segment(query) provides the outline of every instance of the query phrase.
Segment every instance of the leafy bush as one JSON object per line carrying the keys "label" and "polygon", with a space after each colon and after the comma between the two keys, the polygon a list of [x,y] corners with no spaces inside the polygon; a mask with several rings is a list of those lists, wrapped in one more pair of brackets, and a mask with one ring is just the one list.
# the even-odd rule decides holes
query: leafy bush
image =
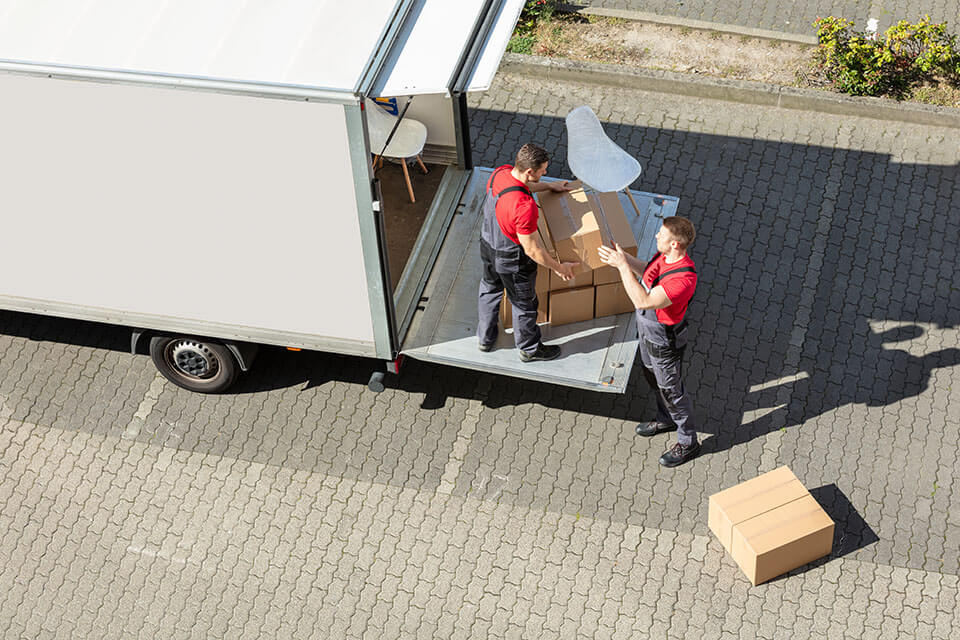
{"label": "leafy bush", "polygon": [[541,22],[549,21],[555,12],[558,4],[557,0],[527,0],[519,18],[515,34],[523,35],[532,33]]}
{"label": "leafy bush", "polygon": [[876,33],[856,31],[852,21],[834,17],[819,18],[814,24],[818,29],[818,47],[815,59],[818,71],[837,90],[855,95],[881,96],[886,95],[901,98],[920,85],[941,81],[956,84],[960,81],[960,53],[956,35],[947,33],[945,23],[931,23],[928,15],[914,25],[906,21],[901,21],[889,28],[882,37]]}

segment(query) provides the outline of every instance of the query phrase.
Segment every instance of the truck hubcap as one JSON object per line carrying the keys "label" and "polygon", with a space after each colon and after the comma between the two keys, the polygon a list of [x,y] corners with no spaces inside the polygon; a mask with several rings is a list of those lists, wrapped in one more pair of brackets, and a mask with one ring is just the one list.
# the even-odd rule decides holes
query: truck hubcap
{"label": "truck hubcap", "polygon": [[212,377],[217,373],[219,366],[216,355],[204,344],[187,340],[178,340],[170,344],[167,349],[168,361],[181,373],[187,376],[204,379]]}

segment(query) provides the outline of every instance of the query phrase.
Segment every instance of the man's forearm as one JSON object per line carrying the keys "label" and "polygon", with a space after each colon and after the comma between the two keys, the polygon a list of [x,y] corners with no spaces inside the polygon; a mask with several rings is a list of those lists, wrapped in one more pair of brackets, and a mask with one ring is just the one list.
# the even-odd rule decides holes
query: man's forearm
{"label": "man's forearm", "polygon": [[533,193],[541,192],[550,189],[550,183],[548,182],[541,181],[534,183],[528,183],[527,186],[530,192]]}
{"label": "man's forearm", "polygon": [[619,268],[622,281],[627,294],[636,309],[648,309],[654,306],[649,294],[646,291],[635,275],[634,269],[628,263]]}
{"label": "man's forearm", "polygon": [[629,254],[626,254],[625,257],[628,263],[630,270],[635,274],[637,278],[643,278],[643,271],[646,265],[637,258]]}
{"label": "man's forearm", "polygon": [[539,246],[535,246],[527,255],[538,264],[555,271],[562,269],[560,263],[556,260],[543,248]]}

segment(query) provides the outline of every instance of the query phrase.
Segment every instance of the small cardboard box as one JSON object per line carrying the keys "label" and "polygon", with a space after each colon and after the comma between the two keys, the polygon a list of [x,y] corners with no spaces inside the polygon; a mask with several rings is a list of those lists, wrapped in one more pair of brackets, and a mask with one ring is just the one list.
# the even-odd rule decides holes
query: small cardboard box
{"label": "small cardboard box", "polygon": [[635,307],[626,292],[624,285],[620,282],[609,284],[604,284],[596,286],[595,301],[595,309],[594,316],[598,318],[613,315],[635,311]]}
{"label": "small cardboard box", "polygon": [[591,286],[576,289],[571,289],[550,292],[549,313],[549,321],[551,325],[559,325],[593,319],[595,289]]}
{"label": "small cardboard box", "polygon": [[832,546],[834,523],[787,466],[785,466],[710,496],[708,520],[709,527],[754,585],[761,583],[830,553]]}
{"label": "small cardboard box", "polygon": [[[499,318],[500,328],[505,329],[512,328],[512,306],[507,296],[505,291],[501,301]],[[538,301],[538,307],[537,324],[543,324],[549,321],[548,313],[549,299],[549,293],[545,291],[541,292],[537,291]]]}
{"label": "small cardboard box", "polygon": [[617,193],[586,193],[580,181],[573,181],[568,184],[572,189],[566,192],[543,191],[537,194],[543,213],[543,218],[559,260],[566,262],[578,261],[577,274],[606,266],[600,261],[597,249],[603,244],[610,246],[617,242],[627,251],[635,255],[637,250],[636,242]]}

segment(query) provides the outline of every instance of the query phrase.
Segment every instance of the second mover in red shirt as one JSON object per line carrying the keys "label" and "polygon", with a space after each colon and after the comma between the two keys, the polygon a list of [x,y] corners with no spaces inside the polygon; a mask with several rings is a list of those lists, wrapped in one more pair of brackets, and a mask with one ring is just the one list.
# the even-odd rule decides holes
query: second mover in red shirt
{"label": "second mover in red shirt", "polygon": [[668,326],[678,324],[682,321],[697,284],[697,275],[695,271],[684,271],[672,274],[670,272],[683,268],[691,268],[695,266],[693,261],[689,256],[685,256],[676,262],[668,264],[664,255],[661,254],[645,269],[642,280],[649,290],[653,282],[660,276],[664,276],[657,284],[663,288],[671,304],[665,308],[656,310],[657,321]]}

